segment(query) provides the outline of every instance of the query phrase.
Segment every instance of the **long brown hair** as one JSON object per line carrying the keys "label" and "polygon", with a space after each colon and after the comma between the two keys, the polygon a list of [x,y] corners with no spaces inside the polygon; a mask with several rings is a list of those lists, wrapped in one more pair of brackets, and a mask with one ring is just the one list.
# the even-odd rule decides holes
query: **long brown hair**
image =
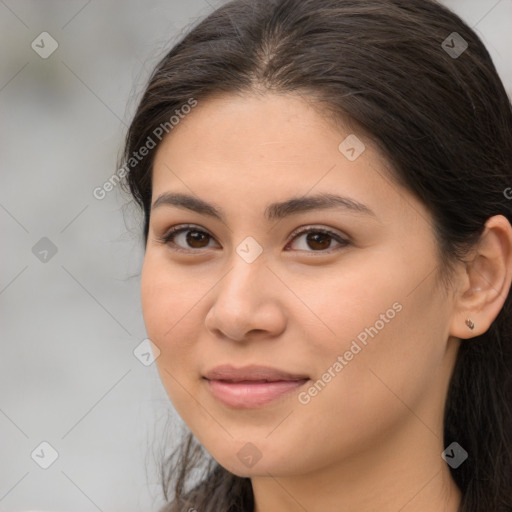
{"label": "long brown hair", "polygon": [[[259,90],[303,93],[321,104],[335,117],[352,119],[368,133],[392,163],[394,177],[425,204],[431,212],[444,270],[463,256],[482,233],[487,218],[502,214],[512,223],[512,200],[503,192],[512,186],[512,106],[485,47],[473,30],[451,11],[432,0],[234,0],[218,8],[186,34],[164,57],[153,72],[127,135],[124,157],[125,164],[163,125],[170,134],[169,117],[192,99],[198,102],[217,92],[241,93]],[[468,453],[470,458],[450,473],[463,494],[459,512],[510,512],[512,508],[512,310],[510,293],[501,311],[487,332],[461,344],[446,401],[444,431],[444,447],[456,440]],[[212,460],[191,433],[165,463],[162,473],[167,512],[197,510],[201,512],[253,511],[254,501],[250,479],[235,476]],[[153,149],[148,156],[128,167],[128,188],[144,214],[144,236],[147,241],[150,214]],[[202,467],[205,477],[193,487],[191,479]]]}

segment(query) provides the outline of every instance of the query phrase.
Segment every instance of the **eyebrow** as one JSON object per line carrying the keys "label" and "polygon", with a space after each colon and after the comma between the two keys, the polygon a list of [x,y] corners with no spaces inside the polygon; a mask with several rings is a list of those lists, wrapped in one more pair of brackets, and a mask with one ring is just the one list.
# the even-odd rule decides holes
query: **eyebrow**
{"label": "eyebrow", "polygon": [[[285,201],[272,203],[265,208],[264,214],[265,218],[269,221],[280,219],[293,215],[319,209],[323,210],[328,209],[341,209],[353,213],[368,215],[376,217],[375,213],[367,206],[359,202],[349,198],[327,193],[323,193],[315,195],[292,198]],[[152,210],[165,205],[172,206],[193,211],[203,215],[209,216],[224,222],[225,216],[221,208],[191,195],[180,193],[171,193],[167,192],[159,195],[152,205]]]}

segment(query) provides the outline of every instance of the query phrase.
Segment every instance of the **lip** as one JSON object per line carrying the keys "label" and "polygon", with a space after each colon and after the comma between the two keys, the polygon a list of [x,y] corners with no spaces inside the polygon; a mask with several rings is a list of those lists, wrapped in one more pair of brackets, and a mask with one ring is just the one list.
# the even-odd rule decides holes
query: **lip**
{"label": "lip", "polygon": [[295,374],[282,370],[270,367],[259,365],[251,365],[238,368],[228,364],[220,365],[205,373],[204,377],[209,380],[222,380],[235,382],[248,381],[260,381],[265,380],[273,382],[276,381],[287,381],[309,379],[306,374]]}
{"label": "lip", "polygon": [[221,365],[205,373],[204,378],[210,391],[215,398],[227,406],[235,408],[257,408],[270,403],[304,385],[309,379],[308,375],[291,373],[286,371],[265,366],[253,365],[240,368],[236,368],[230,365]]}

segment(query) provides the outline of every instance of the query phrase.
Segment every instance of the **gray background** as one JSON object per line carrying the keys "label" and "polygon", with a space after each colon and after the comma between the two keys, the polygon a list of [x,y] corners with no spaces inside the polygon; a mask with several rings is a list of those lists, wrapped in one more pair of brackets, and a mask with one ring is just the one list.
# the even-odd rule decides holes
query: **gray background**
{"label": "gray background", "polygon": [[[139,274],[143,253],[140,238],[140,216],[117,187],[99,201],[92,193],[114,174],[123,136],[151,69],[182,31],[222,2],[213,0],[93,1],[0,0],[0,215],[2,258],[0,277],[1,326],[0,385],[0,512],[37,510],[56,511],[154,511],[163,504],[157,465],[162,450],[171,450],[179,421],[161,384],[155,365],[145,366],[132,352],[146,338],[139,300]],[[483,37],[508,91],[512,92],[512,0],[444,0]],[[57,51],[44,60],[30,46],[42,32],[48,32],[58,43]],[[35,461],[49,461],[50,451],[40,444],[46,440],[59,454],[49,469],[42,469]],[[168,413],[172,419],[167,429]]]}

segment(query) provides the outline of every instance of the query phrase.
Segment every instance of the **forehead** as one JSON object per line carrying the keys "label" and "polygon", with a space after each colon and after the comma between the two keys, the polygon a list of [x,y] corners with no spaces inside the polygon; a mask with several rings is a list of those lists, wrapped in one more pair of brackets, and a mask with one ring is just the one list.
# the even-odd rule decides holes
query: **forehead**
{"label": "forehead", "polygon": [[[228,156],[237,160],[246,161],[249,155],[269,159],[283,163],[287,161],[291,163],[300,162],[305,151],[322,161],[326,147],[337,149],[342,133],[329,122],[327,117],[320,114],[318,108],[301,96],[268,94],[262,95],[232,95],[222,94],[198,101],[197,106],[178,123],[164,140],[157,153],[165,149],[175,152],[187,151],[202,157],[206,156],[211,161]],[[348,128],[341,131],[350,132]]]}
{"label": "forehead", "polygon": [[256,207],[262,211],[271,202],[318,193],[322,194],[335,193],[364,204],[380,203],[380,210],[400,206],[400,196],[409,193],[390,184],[388,162],[367,137],[350,131],[350,123],[336,125],[301,96],[267,94],[262,96],[250,95],[224,95],[198,101],[198,105],[180,121],[158,147],[153,168],[153,202],[166,192],[179,192],[211,199],[213,203],[236,205],[239,210]]}

